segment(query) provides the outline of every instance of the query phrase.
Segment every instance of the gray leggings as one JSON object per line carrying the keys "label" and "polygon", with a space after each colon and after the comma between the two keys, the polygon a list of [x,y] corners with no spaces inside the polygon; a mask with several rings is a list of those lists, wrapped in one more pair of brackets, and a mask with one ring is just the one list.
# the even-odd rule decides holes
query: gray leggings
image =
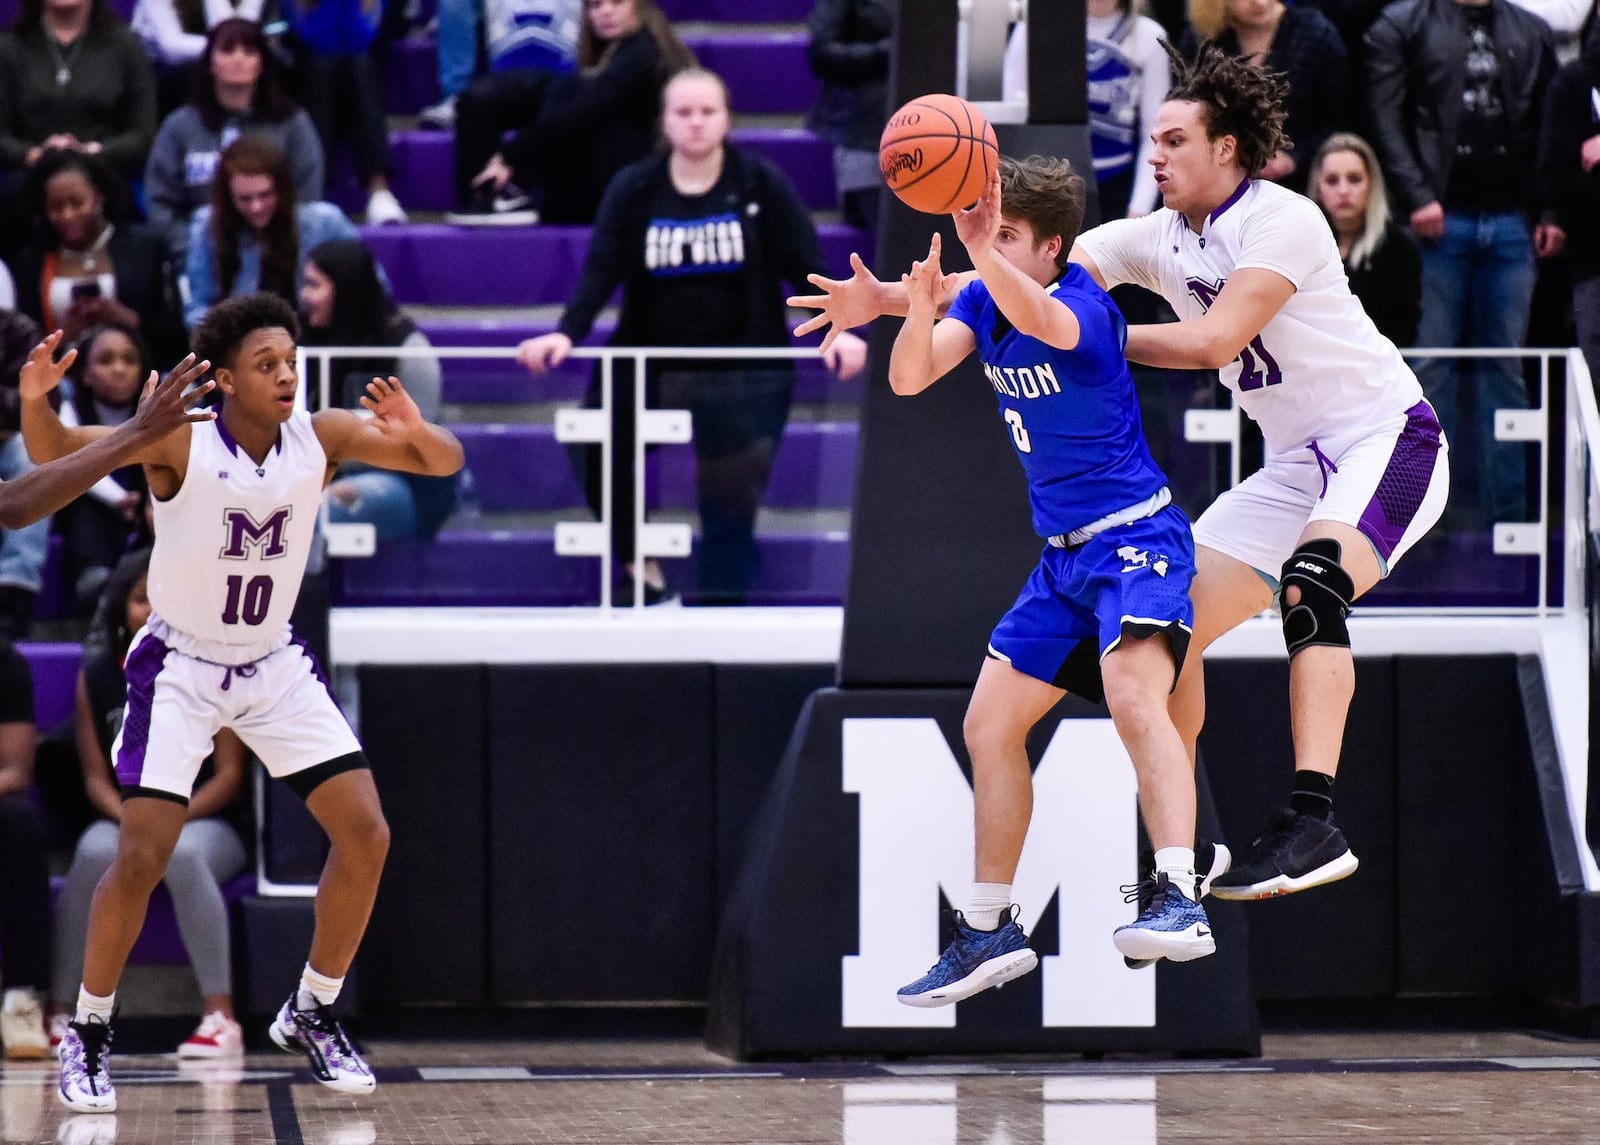
{"label": "gray leggings", "polygon": [[[228,912],[219,885],[243,870],[247,854],[235,830],[221,819],[207,818],[187,822],[183,827],[164,878],[172,898],[180,933],[203,996],[232,994]],[[76,1002],[81,981],[91,901],[95,888],[114,860],[118,849],[119,825],[103,819],[92,824],[80,838],[56,908],[52,991],[55,1002],[69,1006]]]}

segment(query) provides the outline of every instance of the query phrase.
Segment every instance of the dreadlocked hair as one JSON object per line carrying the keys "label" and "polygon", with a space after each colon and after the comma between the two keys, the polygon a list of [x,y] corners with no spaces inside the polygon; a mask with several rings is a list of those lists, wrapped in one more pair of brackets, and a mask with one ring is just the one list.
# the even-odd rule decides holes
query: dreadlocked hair
{"label": "dreadlocked hair", "polygon": [[1236,141],[1238,162],[1249,177],[1257,174],[1274,154],[1291,149],[1293,144],[1285,132],[1287,83],[1282,73],[1269,71],[1233,55],[1209,39],[1201,43],[1192,61],[1187,61],[1164,39],[1162,45],[1173,64],[1176,79],[1166,98],[1170,101],[1198,102],[1210,139],[1230,134]]}

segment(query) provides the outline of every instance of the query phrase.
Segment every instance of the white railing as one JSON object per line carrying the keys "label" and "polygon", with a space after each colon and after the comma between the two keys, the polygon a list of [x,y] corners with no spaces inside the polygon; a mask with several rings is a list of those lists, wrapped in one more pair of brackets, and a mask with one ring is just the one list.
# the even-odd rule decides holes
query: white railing
{"label": "white railing", "polygon": [[[1538,558],[1536,601],[1530,606],[1456,606],[1447,610],[1478,614],[1541,615],[1585,607],[1586,537],[1591,527],[1600,530],[1600,412],[1583,354],[1574,349],[1411,349],[1402,352],[1411,360],[1438,358],[1538,360],[1538,403],[1526,409],[1497,409],[1494,421],[1495,441],[1534,445],[1539,449],[1537,512],[1534,520],[1495,525],[1492,548],[1496,555]],[[599,361],[600,405],[597,409],[560,408],[554,418],[557,441],[598,445],[601,451],[601,521],[560,522],[556,529],[556,551],[563,555],[600,558],[600,609],[612,610],[613,551],[611,411],[615,398],[615,366],[620,359],[632,362],[639,379],[648,360],[791,361],[818,357],[814,349],[603,347],[573,349],[570,359]],[[688,556],[692,540],[687,524],[652,524],[645,520],[645,454],[649,445],[688,443],[694,431],[687,410],[648,410],[644,385],[634,385],[633,528],[636,558]],[[1228,406],[1186,410],[1183,435],[1187,442],[1215,445],[1229,450],[1228,471],[1234,485],[1242,479],[1240,453],[1242,414],[1230,393]],[[1563,550],[1552,555],[1551,484],[1552,443],[1551,363],[1558,358],[1566,363]],[[516,358],[515,347],[383,347],[384,357],[451,359],[508,360]],[[302,363],[319,362],[323,405],[332,404],[333,359],[374,355],[370,347],[301,347]],[[330,556],[360,556],[372,553],[370,526],[328,526]],[[1437,615],[1440,607],[1368,607],[1363,612]],[[1551,559],[1560,559],[1561,603],[1550,601]],[[632,607],[643,607],[643,577],[635,577]]]}
{"label": "white railing", "polygon": [[[658,444],[685,444],[691,441],[693,429],[689,410],[647,409],[644,367],[647,361],[790,361],[820,357],[816,350],[787,348],[582,347],[572,349],[567,358],[600,362],[600,406],[594,409],[564,407],[556,412],[555,439],[564,444],[597,444],[601,451],[600,521],[559,522],[556,528],[555,549],[560,555],[600,558],[600,610],[611,611],[615,555],[612,542],[613,442],[610,435],[617,360],[631,361],[634,367],[633,400],[636,430],[633,443],[633,532],[635,559],[687,557],[691,548],[691,530],[687,524],[655,524],[645,521],[646,446]],[[451,359],[516,359],[516,347],[341,347],[300,347],[302,377],[308,360],[319,364],[321,407],[330,408],[333,394],[332,360],[341,357],[373,357]],[[370,556],[375,549],[371,525],[337,525],[328,520],[325,498],[321,522],[330,557]],[[644,576],[634,576],[632,608],[644,608]]]}

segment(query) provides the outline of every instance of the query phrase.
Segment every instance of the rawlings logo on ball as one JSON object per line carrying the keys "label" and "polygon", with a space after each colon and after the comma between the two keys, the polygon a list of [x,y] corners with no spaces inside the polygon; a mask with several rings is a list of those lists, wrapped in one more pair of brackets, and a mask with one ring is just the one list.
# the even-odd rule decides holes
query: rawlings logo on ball
{"label": "rawlings logo on ball", "polygon": [[881,154],[880,159],[884,179],[892,185],[902,174],[918,172],[923,165],[923,152],[919,147],[910,151],[891,151]]}

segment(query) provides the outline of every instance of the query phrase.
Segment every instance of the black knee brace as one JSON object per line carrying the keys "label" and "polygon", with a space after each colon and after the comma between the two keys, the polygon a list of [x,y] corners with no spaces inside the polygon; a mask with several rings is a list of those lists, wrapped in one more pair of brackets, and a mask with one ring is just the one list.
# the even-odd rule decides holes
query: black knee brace
{"label": "black knee brace", "polygon": [[[1349,648],[1350,641],[1345,619],[1349,613],[1354,593],[1354,582],[1338,563],[1343,552],[1339,541],[1328,538],[1314,538],[1303,543],[1284,564],[1280,578],[1283,626],[1286,645],[1291,658],[1305,647],[1320,645]],[[1287,600],[1287,590],[1292,586],[1300,590],[1300,601],[1292,606]]]}

